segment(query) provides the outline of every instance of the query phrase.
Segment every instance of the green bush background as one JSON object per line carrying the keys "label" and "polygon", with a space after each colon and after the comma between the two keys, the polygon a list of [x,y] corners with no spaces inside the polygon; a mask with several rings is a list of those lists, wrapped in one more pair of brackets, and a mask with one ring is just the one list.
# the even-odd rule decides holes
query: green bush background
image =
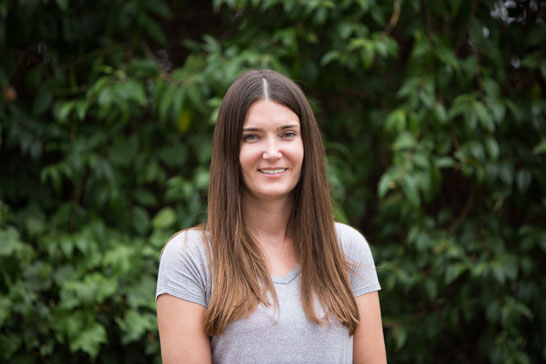
{"label": "green bush background", "polygon": [[0,15],[0,361],[12,363],[147,363],[160,361],[154,294],[160,248],[173,232],[204,220],[213,127],[220,102],[229,84],[246,68],[274,68],[297,80],[311,100],[324,136],[336,218],[359,228],[369,239],[379,268],[384,328],[390,363],[536,363],[546,361],[546,276],[544,271],[546,244],[546,6],[536,1],[450,0],[446,1],[310,0],[215,0],[211,2],[143,0],[1,0]]}

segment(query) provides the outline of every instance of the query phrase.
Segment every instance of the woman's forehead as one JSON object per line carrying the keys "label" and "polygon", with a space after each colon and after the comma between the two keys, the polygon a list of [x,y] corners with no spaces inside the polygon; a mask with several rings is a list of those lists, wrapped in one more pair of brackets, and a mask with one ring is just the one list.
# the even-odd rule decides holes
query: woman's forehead
{"label": "woman's forehead", "polygon": [[243,125],[243,129],[252,129],[275,128],[281,129],[292,126],[292,127],[301,125],[298,115],[288,107],[277,102],[267,99],[262,99],[252,104],[249,108]]}

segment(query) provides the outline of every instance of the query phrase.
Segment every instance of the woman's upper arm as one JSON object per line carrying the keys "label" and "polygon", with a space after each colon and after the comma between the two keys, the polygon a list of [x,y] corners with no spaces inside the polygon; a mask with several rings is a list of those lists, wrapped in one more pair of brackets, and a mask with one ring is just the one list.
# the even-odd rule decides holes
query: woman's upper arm
{"label": "woman's upper arm", "polygon": [[372,292],[356,297],[360,318],[360,324],[358,330],[354,333],[353,356],[353,362],[356,364],[383,364],[387,362],[383,333],[380,306],[378,292]]}
{"label": "woman's upper arm", "polygon": [[211,363],[211,355],[210,340],[205,331],[205,308],[201,305],[172,296],[168,294],[162,294],[157,299],[157,314],[160,339],[162,360],[164,364],[178,364],[185,363],[189,364],[198,363]]}

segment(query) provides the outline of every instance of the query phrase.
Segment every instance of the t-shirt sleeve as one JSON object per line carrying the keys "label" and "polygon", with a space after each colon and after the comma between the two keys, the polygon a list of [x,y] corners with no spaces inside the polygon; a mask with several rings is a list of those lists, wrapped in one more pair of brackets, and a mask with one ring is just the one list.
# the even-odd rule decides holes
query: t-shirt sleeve
{"label": "t-shirt sleeve", "polygon": [[350,265],[353,270],[350,274],[350,283],[355,297],[379,290],[381,289],[378,279],[376,268],[370,248],[366,240],[356,229],[344,224],[336,223],[336,229],[341,246]]}
{"label": "t-shirt sleeve", "polygon": [[208,261],[206,248],[202,238],[202,232],[197,230],[188,230],[181,233],[168,242],[162,253],[159,267],[156,292],[156,299],[163,294],[167,294],[208,307],[208,293],[209,288],[208,281]]}

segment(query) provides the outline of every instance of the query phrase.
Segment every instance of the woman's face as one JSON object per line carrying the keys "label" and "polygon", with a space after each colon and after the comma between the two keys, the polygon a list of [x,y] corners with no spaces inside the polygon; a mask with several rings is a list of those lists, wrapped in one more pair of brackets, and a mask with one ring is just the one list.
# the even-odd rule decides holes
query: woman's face
{"label": "woman's face", "polygon": [[262,99],[255,102],[249,108],[244,122],[239,157],[244,185],[248,193],[259,200],[273,200],[287,198],[296,186],[300,178],[304,154],[299,118],[292,110],[283,105],[271,100]]}

